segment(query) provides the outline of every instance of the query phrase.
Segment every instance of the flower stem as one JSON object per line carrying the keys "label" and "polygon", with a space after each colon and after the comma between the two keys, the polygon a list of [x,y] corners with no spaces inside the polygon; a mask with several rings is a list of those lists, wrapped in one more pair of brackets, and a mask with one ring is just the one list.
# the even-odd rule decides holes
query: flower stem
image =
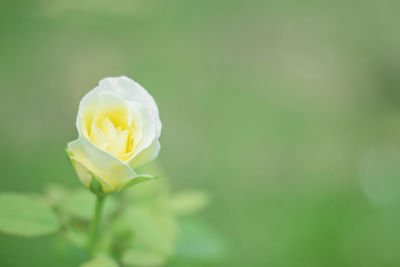
{"label": "flower stem", "polygon": [[103,209],[105,196],[97,196],[95,210],[94,216],[92,221],[90,230],[89,235],[88,246],[88,250],[91,255],[93,255],[95,251],[98,238],[98,231],[101,219],[102,211]]}

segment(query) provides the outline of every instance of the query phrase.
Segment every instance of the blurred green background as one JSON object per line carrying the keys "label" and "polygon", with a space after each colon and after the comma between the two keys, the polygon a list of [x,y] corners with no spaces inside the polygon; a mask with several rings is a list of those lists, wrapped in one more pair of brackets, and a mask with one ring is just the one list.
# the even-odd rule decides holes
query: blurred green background
{"label": "blurred green background", "polygon": [[[399,1],[295,1],[228,1],[138,0],[4,1],[0,3],[0,99],[1,191],[43,192],[47,182],[56,182],[71,187],[80,185],[64,154],[65,143],[76,138],[75,118],[80,98],[103,77],[125,75],[136,80],[149,90],[158,103],[163,124],[162,151],[159,160],[170,178],[173,190],[188,189],[206,190],[212,197],[212,204],[201,214],[224,238],[227,245],[227,257],[208,266],[295,266],[299,267],[342,266],[400,266],[400,78]],[[29,240],[0,234],[0,266],[73,266],[57,252],[51,237]]]}

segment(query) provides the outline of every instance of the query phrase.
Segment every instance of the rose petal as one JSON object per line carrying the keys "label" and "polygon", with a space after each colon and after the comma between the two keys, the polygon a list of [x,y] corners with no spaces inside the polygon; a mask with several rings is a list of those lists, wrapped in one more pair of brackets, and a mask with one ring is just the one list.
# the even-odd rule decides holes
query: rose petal
{"label": "rose petal", "polygon": [[132,179],[138,175],[133,171],[133,169],[117,158],[110,154],[98,148],[90,142],[90,141],[83,137],[80,137],[76,140],[68,143],[68,148],[73,158],[78,160],[96,175],[102,178],[117,189],[128,181]]}
{"label": "rose petal", "polygon": [[139,167],[140,166],[155,159],[159,153],[160,149],[160,144],[158,140],[155,140],[149,147],[145,149],[139,154],[135,157],[128,161],[127,164],[133,168]]}

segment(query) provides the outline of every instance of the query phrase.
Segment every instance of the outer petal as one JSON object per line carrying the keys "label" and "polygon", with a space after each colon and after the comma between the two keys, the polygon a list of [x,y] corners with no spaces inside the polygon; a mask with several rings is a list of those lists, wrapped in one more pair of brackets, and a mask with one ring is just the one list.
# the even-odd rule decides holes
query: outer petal
{"label": "outer petal", "polygon": [[158,140],[155,140],[149,147],[145,149],[135,157],[128,161],[127,164],[128,164],[133,168],[139,167],[140,166],[155,159],[157,156],[160,150],[160,144]]}
{"label": "outer petal", "polygon": [[88,134],[88,130],[90,129],[94,114],[96,107],[98,103],[98,96],[101,91],[101,89],[99,88],[95,88],[86,94],[82,99],[79,105],[76,124],[77,129],[80,136],[85,136],[83,137],[89,138]]}
{"label": "outer petal", "polygon": [[[68,143],[68,148],[71,154],[71,158],[103,180],[102,186],[105,192],[109,192],[113,190],[117,190],[124,184],[138,175],[133,170],[133,169],[120,160],[108,153],[98,148],[85,138],[81,136],[76,140]],[[109,183],[114,188],[103,186]],[[87,179],[83,179],[84,185]]]}
{"label": "outer petal", "polygon": [[161,131],[161,122],[159,118],[159,114],[157,106],[152,96],[148,93],[146,89],[136,82],[124,76],[119,77],[112,77],[104,79],[99,82],[99,88],[117,93],[122,96],[127,100],[140,103],[148,109],[153,117],[157,132],[157,139],[160,135]]}
{"label": "outer petal", "polygon": [[142,133],[140,143],[138,143],[133,154],[129,160],[128,161],[132,160],[133,159],[145,149],[149,148],[153,142],[153,141],[158,139],[157,134],[156,124],[155,123],[151,113],[150,112],[146,107],[139,103],[135,102],[130,102],[132,107],[140,117],[141,124],[141,128],[140,130]]}
{"label": "outer petal", "polygon": [[[116,188],[101,177],[97,175],[80,161],[74,157],[70,156],[71,162],[78,176],[82,183],[85,187],[90,188],[90,184],[92,179],[97,179],[100,183],[104,193],[113,192],[117,190]],[[92,176],[95,175],[95,177]],[[130,182],[129,180],[128,183]]]}

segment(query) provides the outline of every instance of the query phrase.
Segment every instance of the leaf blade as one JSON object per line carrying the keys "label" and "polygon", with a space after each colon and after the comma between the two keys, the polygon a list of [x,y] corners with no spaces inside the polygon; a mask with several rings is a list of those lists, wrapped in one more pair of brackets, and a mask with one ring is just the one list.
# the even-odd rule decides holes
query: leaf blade
{"label": "leaf blade", "polygon": [[148,251],[134,250],[127,250],[129,251],[125,252],[122,258],[122,262],[127,265],[130,266],[137,266],[150,267],[161,266],[166,262],[166,258],[164,255],[157,253]]}
{"label": "leaf blade", "polygon": [[57,231],[61,225],[58,217],[52,210],[51,208],[34,197],[22,194],[14,193],[0,193],[0,231],[9,234],[30,237],[49,234]]}
{"label": "leaf blade", "polygon": [[119,267],[118,263],[115,262],[111,257],[104,255],[100,255],[95,258],[89,261],[84,263],[85,264],[80,265],[80,267]]}

